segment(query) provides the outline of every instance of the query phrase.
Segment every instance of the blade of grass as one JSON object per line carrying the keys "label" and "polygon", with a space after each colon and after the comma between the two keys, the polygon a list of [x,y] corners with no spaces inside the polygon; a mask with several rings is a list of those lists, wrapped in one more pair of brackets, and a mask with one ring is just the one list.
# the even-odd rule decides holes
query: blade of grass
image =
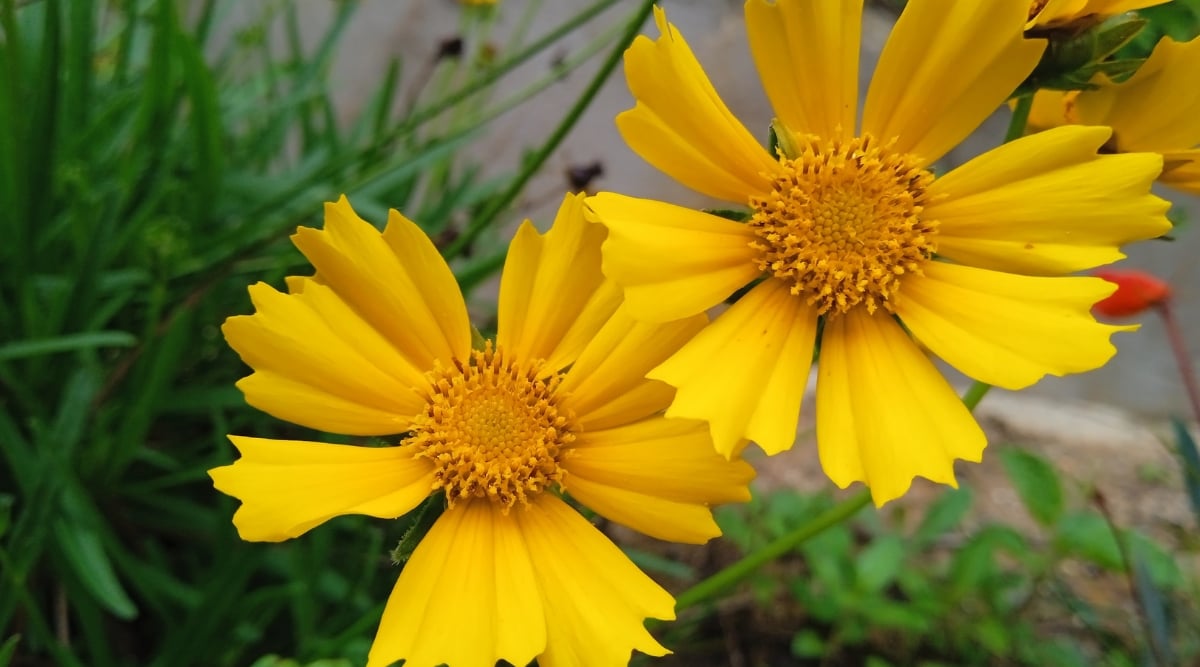
{"label": "blade of grass", "polygon": [[505,192],[492,201],[492,205],[482,213],[452,242],[443,251],[443,255],[448,258],[454,257],[468,248],[478,235],[492,224],[523,190],[528,182],[554,151],[582,116],[603,85],[621,61],[627,47],[640,32],[654,5],[653,0],[645,0],[627,21],[625,33],[617,43],[586,88],[546,140],[524,163],[521,171]]}

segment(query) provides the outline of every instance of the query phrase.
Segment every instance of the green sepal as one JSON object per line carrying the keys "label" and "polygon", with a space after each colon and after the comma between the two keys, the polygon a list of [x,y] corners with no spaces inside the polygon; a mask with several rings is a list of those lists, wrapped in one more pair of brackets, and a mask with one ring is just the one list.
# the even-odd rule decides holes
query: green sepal
{"label": "green sepal", "polygon": [[1147,24],[1147,20],[1131,15],[1121,15],[1091,27],[1078,34],[1063,36],[1050,33],[1048,46],[1033,73],[1019,88],[1016,95],[1031,93],[1039,89],[1064,90],[1091,90],[1098,87],[1090,81],[1098,74],[1103,74],[1111,80],[1119,82],[1131,76],[1145,60],[1138,58],[1107,59],[1137,37]]}

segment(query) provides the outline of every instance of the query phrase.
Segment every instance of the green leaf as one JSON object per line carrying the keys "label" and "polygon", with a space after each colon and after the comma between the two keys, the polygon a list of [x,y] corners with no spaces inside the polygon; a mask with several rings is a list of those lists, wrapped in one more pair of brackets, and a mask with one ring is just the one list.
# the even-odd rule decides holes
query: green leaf
{"label": "green leaf", "polygon": [[8,667],[10,664],[15,653],[17,645],[22,637],[18,634],[14,634],[7,639],[0,647],[0,667]]}
{"label": "green leaf", "polygon": [[53,525],[58,547],[84,586],[102,606],[121,619],[130,620],[137,616],[138,610],[118,580],[98,534],[91,528],[61,519]]}
{"label": "green leaf", "polygon": [[1057,473],[1045,460],[1021,449],[1009,448],[1000,452],[1002,462],[1017,492],[1026,508],[1033,517],[1044,526],[1053,525],[1060,517],[1063,510],[1063,494]]}
{"label": "green leaf", "polygon": [[1183,462],[1182,471],[1184,478],[1184,483],[1193,512],[1198,522],[1200,522],[1200,452],[1198,452],[1197,445],[1185,423],[1180,418],[1173,418],[1172,423],[1180,456]]}
{"label": "green leaf", "polygon": [[15,503],[15,497],[10,494],[4,493],[0,495],[0,539],[4,536],[12,522],[12,508]]}
{"label": "green leaf", "polygon": [[[176,36],[182,61],[184,84],[191,102],[190,113],[187,124],[191,130],[193,142],[193,154],[196,159],[196,170],[191,180],[195,187],[192,193],[197,204],[197,214],[206,219],[210,213],[207,209],[216,198],[223,166],[223,133],[216,89],[211,72],[198,45],[186,34],[180,30]],[[177,23],[173,28],[179,30]]]}
{"label": "green leaf", "polygon": [[939,497],[928,509],[920,524],[913,535],[914,541],[920,545],[928,545],[958,525],[969,510],[972,504],[973,498],[971,490],[967,487],[962,487],[958,489],[943,491]]}
{"label": "green leaf", "polygon": [[1152,583],[1157,587],[1169,590],[1180,589],[1186,585],[1186,580],[1174,558],[1168,550],[1141,532],[1131,529],[1121,531],[1135,566],[1142,567]]}
{"label": "green leaf", "polygon": [[904,564],[906,553],[905,542],[898,535],[883,535],[873,540],[859,555],[857,560],[856,583],[861,591],[874,594],[880,592],[892,582]]}
{"label": "green leaf", "polygon": [[1167,607],[1164,597],[1155,583],[1146,563],[1135,550],[1131,550],[1132,569],[1136,586],[1138,602],[1149,630],[1149,640],[1155,649],[1154,654],[1163,658],[1166,665],[1177,664],[1173,651],[1171,639],[1172,635]]}
{"label": "green leaf", "polygon": [[801,658],[819,658],[824,654],[825,648],[825,643],[820,634],[813,630],[806,628],[793,636],[791,643],[791,652],[793,656]]}
{"label": "green leaf", "polygon": [[0,346],[0,361],[4,361],[100,347],[131,347],[137,343],[137,338],[127,332],[117,331],[100,331],[65,335],[48,338],[22,340]]}
{"label": "green leaf", "polygon": [[1065,516],[1059,521],[1054,541],[1057,548],[1067,554],[1085,559],[1108,570],[1119,570],[1123,566],[1120,549],[1109,523],[1099,514],[1092,512],[1081,512]]}

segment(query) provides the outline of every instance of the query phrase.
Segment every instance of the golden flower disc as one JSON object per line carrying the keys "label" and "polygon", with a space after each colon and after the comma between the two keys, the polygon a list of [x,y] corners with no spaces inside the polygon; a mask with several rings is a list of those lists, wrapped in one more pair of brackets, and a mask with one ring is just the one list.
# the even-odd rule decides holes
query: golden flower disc
{"label": "golden flower disc", "polygon": [[505,513],[516,503],[527,504],[529,499],[562,479],[561,457],[574,438],[572,413],[559,407],[555,393],[562,376],[539,377],[540,363],[521,363],[508,359],[488,341],[484,351],[474,350],[468,364],[456,360],[452,367],[434,370],[426,410],[414,420],[409,442],[416,446],[417,455],[435,463],[435,488],[445,489],[448,505],[472,498],[485,498],[500,505]]}
{"label": "golden flower disc", "polygon": [[881,306],[889,309],[905,273],[918,273],[935,252],[936,223],[920,216],[927,199],[926,192],[934,177],[912,155],[895,152],[868,134],[845,141],[826,141],[814,136],[795,137],[794,155],[780,158],[784,174],[774,179],[770,193],[750,200],[754,213],[749,223],[759,238],[750,245],[759,251],[759,268],[791,284],[791,293],[805,297],[822,315],[844,313],[862,304],[872,313]]}

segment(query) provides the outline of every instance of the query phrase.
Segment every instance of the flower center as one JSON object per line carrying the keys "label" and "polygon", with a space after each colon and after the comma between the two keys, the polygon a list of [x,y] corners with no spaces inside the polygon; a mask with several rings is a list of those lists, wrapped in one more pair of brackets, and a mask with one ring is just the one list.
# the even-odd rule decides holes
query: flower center
{"label": "flower center", "polygon": [[562,396],[555,393],[562,376],[539,377],[540,362],[523,364],[508,358],[489,341],[483,351],[473,351],[468,364],[455,360],[453,368],[438,368],[432,372],[430,393],[425,411],[414,420],[409,442],[416,446],[417,456],[427,458],[436,465],[434,488],[444,488],[450,508],[458,501],[484,497],[501,506],[505,514],[518,502],[525,506],[531,498],[561,480],[565,472],[559,465],[574,437],[573,414],[557,405]]}
{"label": "flower center", "polygon": [[758,267],[791,284],[791,293],[805,297],[822,315],[844,313],[862,304],[872,313],[881,306],[889,309],[905,273],[918,273],[936,250],[936,222],[919,216],[928,198],[926,192],[934,177],[912,155],[894,152],[868,134],[845,141],[828,141],[809,135],[792,137],[793,156],[780,158],[785,173],[774,180],[771,192],[751,199],[754,212],[749,223],[759,237],[750,244],[759,252]]}

